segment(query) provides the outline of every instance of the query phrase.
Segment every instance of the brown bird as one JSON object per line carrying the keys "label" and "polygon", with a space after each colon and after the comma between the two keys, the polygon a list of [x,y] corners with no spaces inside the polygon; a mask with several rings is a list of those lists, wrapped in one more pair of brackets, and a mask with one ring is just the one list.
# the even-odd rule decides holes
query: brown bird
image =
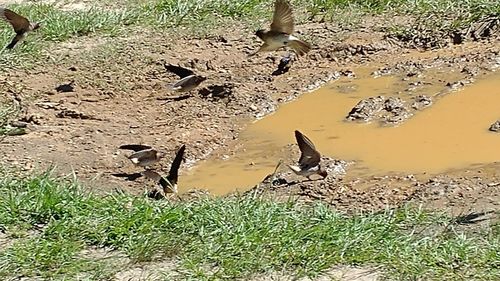
{"label": "brown bird", "polygon": [[294,22],[292,10],[290,4],[285,0],[276,0],[274,10],[273,20],[269,31],[261,29],[254,34],[264,41],[264,43],[257,52],[268,51],[273,51],[285,46],[289,46],[300,56],[306,54],[311,48],[310,44],[299,39],[292,35],[294,31]]}
{"label": "brown bird", "polygon": [[178,150],[174,159],[172,162],[169,173],[166,178],[162,176],[157,172],[153,170],[145,170],[142,174],[153,180],[163,188],[164,193],[177,193],[178,171],[183,158],[185,149],[185,145],[182,145]]}
{"label": "brown bird", "polygon": [[41,25],[38,23],[30,23],[28,19],[8,9],[0,7],[0,18],[11,24],[13,28],[16,33],[16,35],[12,40],[10,44],[5,48],[12,49],[19,41],[23,40],[27,33],[34,30],[38,29]]}
{"label": "brown bird", "polygon": [[295,130],[295,137],[298,145],[301,152],[301,155],[298,162],[299,166],[288,165],[293,172],[298,175],[304,176],[311,180],[310,176],[317,174],[323,177],[323,179],[327,177],[327,171],[323,170],[320,164],[321,159],[321,155],[316,149],[314,145],[310,139],[297,130]]}
{"label": "brown bird", "polygon": [[190,91],[194,89],[207,79],[205,76],[197,75],[191,70],[183,67],[177,66],[170,64],[164,64],[165,68],[169,71],[179,76],[181,79],[169,87],[173,90],[179,92],[186,92]]}
{"label": "brown bird", "polygon": [[143,167],[151,166],[159,161],[165,156],[165,153],[157,150],[148,145],[132,144],[124,145],[119,147],[119,149],[130,150],[135,151],[127,158],[133,163],[138,166]]}

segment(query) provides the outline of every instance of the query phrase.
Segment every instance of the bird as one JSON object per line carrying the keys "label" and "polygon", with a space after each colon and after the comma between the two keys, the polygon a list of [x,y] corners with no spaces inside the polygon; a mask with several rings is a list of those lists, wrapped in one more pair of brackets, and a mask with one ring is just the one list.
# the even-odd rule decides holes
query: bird
{"label": "bird", "polygon": [[119,149],[131,150],[135,152],[127,157],[133,163],[138,166],[143,167],[147,167],[152,165],[160,161],[160,159],[164,157],[165,153],[157,150],[148,145],[134,144],[127,144],[119,147]]}
{"label": "bird", "polygon": [[68,83],[65,83],[58,86],[55,89],[58,93],[63,92],[74,92],[74,89],[75,81],[73,80]]}
{"label": "bird", "polygon": [[281,58],[277,69],[271,74],[275,76],[283,74],[289,71],[290,68],[292,63],[292,58],[289,53],[289,55],[285,56]]}
{"label": "bird", "polygon": [[207,77],[201,75],[197,75],[191,70],[183,67],[177,66],[170,64],[164,64],[165,68],[169,71],[179,76],[181,79],[169,87],[174,91],[179,92],[188,92],[194,89],[207,79]]}
{"label": "bird", "polygon": [[0,7],[0,18],[7,22],[11,24],[16,34],[14,38],[12,39],[11,43],[6,46],[7,49],[12,49],[19,41],[23,40],[27,33],[35,30],[40,27],[40,23],[30,23],[28,19],[16,13],[9,9]]}
{"label": "bird", "polygon": [[259,37],[265,43],[254,54],[264,51],[273,51],[285,46],[291,47],[297,54],[299,56],[306,54],[311,49],[311,45],[307,42],[303,41],[292,35],[294,31],[294,22],[292,10],[290,4],[285,0],[276,0],[275,2],[273,19],[269,30],[260,29],[255,32],[255,35]]}
{"label": "bird", "polygon": [[185,149],[185,145],[182,145],[178,150],[174,159],[172,162],[168,175],[165,177],[161,176],[158,172],[150,169],[146,169],[143,173],[143,175],[151,179],[159,184],[163,189],[164,193],[177,193],[178,171],[183,158]]}
{"label": "bird", "polygon": [[301,155],[298,161],[299,166],[292,165],[288,165],[291,170],[296,174],[306,177],[311,180],[310,176],[317,174],[322,176],[324,180],[327,176],[327,172],[322,168],[320,164],[321,158],[321,154],[316,149],[314,145],[311,140],[299,131],[295,129],[295,137],[300,150],[301,151]]}

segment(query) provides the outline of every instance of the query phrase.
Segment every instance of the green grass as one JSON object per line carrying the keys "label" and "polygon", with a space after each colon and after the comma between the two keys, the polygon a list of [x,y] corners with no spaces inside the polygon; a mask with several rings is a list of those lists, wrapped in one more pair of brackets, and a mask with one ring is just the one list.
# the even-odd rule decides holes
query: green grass
{"label": "green grass", "polygon": [[198,200],[177,202],[159,201],[117,193],[99,196],[81,188],[73,181],[56,180],[49,173],[25,178],[12,177],[3,172],[0,182],[0,227],[16,242],[0,251],[0,279],[38,276],[52,280],[85,276],[90,280],[102,280],[102,276],[111,276],[119,270],[126,270],[129,265],[111,266],[110,260],[100,259],[93,260],[87,255],[80,254],[83,249],[102,247],[126,254],[133,263],[179,259],[179,278],[195,280],[232,280],[260,273],[284,270],[297,275],[315,276],[337,264],[365,266],[379,266],[389,279],[404,280],[496,280],[500,277],[499,266],[500,240],[498,224],[491,227],[472,231],[450,225],[451,218],[441,213],[433,213],[410,207],[378,213],[349,216],[343,215],[322,204],[307,206],[294,201],[278,202],[249,195],[224,198],[203,198]]}

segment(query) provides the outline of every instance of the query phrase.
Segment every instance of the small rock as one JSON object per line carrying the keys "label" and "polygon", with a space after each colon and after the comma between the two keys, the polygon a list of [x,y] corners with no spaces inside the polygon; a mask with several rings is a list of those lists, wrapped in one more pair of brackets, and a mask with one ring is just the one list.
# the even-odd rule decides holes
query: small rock
{"label": "small rock", "polygon": [[378,96],[376,97],[371,97],[367,99],[361,100],[356,106],[351,109],[346,118],[346,119],[351,120],[359,120],[368,121],[375,117],[373,116],[384,108],[384,104],[385,98],[382,96]]}
{"label": "small rock", "polygon": [[416,110],[420,110],[431,105],[432,105],[432,100],[431,98],[424,95],[419,95],[415,97],[415,100],[411,107]]}
{"label": "small rock", "polygon": [[384,108],[389,114],[383,116],[383,120],[387,123],[399,123],[409,118],[411,115],[408,109],[404,106],[405,102],[400,98],[396,97],[391,97],[384,101]]}
{"label": "small rock", "polygon": [[500,133],[500,120],[497,120],[496,122],[491,125],[489,129],[490,131]]}

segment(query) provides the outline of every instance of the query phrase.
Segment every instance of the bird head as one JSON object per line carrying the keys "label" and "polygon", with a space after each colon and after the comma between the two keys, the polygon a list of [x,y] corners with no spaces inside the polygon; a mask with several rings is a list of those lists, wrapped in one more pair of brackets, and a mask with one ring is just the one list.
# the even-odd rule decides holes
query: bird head
{"label": "bird head", "polygon": [[41,27],[41,24],[39,23],[32,23],[31,26],[31,30],[35,30]]}
{"label": "bird head", "polygon": [[207,77],[199,75],[195,77],[197,78],[196,81],[198,83],[200,83],[208,79],[207,78]]}
{"label": "bird head", "polygon": [[165,151],[157,151],[156,153],[156,157],[160,159],[165,157],[167,154]]}
{"label": "bird head", "polygon": [[318,174],[323,177],[324,180],[328,175],[327,171],[323,169],[320,168],[320,172],[319,170]]}
{"label": "bird head", "polygon": [[255,34],[257,36],[262,39],[264,35],[265,31],[264,29],[260,29],[256,31]]}

